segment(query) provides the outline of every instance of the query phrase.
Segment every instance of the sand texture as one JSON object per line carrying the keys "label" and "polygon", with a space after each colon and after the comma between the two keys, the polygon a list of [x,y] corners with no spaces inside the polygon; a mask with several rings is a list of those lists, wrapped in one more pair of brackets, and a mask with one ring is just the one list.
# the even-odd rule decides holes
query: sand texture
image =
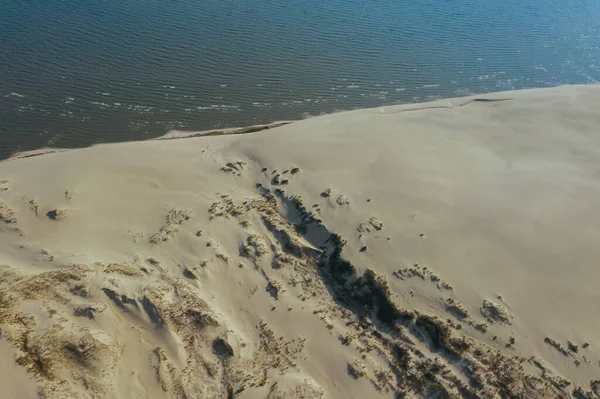
{"label": "sand texture", "polygon": [[159,140],[94,146],[86,149],[26,153],[0,163],[0,380],[4,397],[100,398],[600,398],[600,84],[522,91],[340,113],[277,126],[253,128],[230,135],[192,133],[185,139],[180,132]]}

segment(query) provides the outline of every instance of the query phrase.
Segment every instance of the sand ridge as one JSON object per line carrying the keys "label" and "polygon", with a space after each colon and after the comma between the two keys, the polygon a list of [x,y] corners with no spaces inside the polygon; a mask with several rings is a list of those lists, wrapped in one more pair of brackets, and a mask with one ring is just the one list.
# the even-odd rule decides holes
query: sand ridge
{"label": "sand ridge", "polygon": [[9,360],[26,372],[42,397],[333,398],[361,397],[537,398],[600,398],[600,359],[597,318],[592,317],[599,304],[596,238],[600,229],[598,164],[600,85],[590,85],[505,93],[335,114],[232,136],[216,135],[104,145],[0,162],[0,332],[16,354]]}

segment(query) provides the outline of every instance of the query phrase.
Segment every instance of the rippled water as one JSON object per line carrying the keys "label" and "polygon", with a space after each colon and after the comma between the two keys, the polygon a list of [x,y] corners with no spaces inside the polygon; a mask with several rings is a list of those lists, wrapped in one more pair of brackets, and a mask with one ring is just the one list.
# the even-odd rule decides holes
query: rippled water
{"label": "rippled water", "polygon": [[73,147],[102,142],[151,138],[173,128],[191,130],[246,125],[356,108],[418,101],[485,92],[572,83],[587,83],[600,81],[600,3],[596,0],[506,0],[493,2],[478,0],[169,0],[70,0],[1,0],[0,5],[0,158],[13,152],[47,145]]}

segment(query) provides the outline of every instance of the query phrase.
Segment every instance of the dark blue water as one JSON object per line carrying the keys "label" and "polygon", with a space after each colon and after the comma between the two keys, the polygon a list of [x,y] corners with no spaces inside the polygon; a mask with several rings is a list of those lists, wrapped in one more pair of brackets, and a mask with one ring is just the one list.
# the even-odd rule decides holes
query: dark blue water
{"label": "dark blue water", "polygon": [[0,158],[14,152],[48,145],[69,147],[90,145],[98,142],[143,139],[164,134],[169,129],[195,130],[293,119],[340,110],[417,101],[502,90],[600,81],[600,2],[596,0],[509,0],[497,1],[467,0],[193,0],[0,0]]}

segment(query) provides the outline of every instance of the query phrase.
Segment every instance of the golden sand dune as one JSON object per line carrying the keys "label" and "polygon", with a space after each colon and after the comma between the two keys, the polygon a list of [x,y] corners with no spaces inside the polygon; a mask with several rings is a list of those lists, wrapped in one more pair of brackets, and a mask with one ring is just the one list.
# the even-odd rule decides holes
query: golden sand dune
{"label": "golden sand dune", "polygon": [[3,392],[14,397],[97,398],[600,398],[600,88],[592,85],[504,93],[334,114],[264,129],[252,128],[234,135],[203,134],[171,135],[161,140],[95,146],[84,149],[26,154],[0,163],[0,376]]}

